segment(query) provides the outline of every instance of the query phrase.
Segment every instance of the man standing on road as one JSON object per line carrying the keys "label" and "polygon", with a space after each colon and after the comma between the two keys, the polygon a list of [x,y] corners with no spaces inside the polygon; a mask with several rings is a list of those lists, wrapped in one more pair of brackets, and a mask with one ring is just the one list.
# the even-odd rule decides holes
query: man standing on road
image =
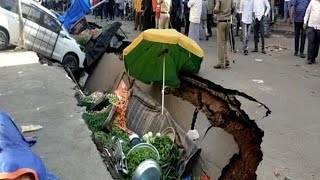
{"label": "man standing on road", "polygon": [[151,25],[152,19],[151,20],[152,16],[152,0],[142,0],[142,10],[143,8],[142,13],[143,31],[147,30],[148,29],[152,28],[152,23]]}
{"label": "man standing on road", "polygon": [[[109,16],[109,9],[110,3],[109,5],[109,0],[106,0],[104,4],[102,5],[100,5],[101,20],[103,17],[103,13],[104,15],[106,20]],[[101,3],[101,0],[100,1]]]}
{"label": "man standing on road", "polygon": [[170,17],[172,28],[177,30],[179,33],[181,30],[181,22],[180,24],[181,20],[182,8],[182,0],[173,0],[172,3],[172,8],[170,16],[171,18]]}
{"label": "man standing on road", "polygon": [[199,44],[200,36],[200,24],[201,20],[202,4],[202,0],[189,0],[188,5],[188,6],[190,9],[190,16],[189,18],[190,24],[188,36],[189,37]]}
{"label": "man standing on road", "polygon": [[[305,58],[304,52],[305,46],[306,35],[306,31],[303,27],[304,18],[306,10],[309,4],[310,0],[292,0],[291,14],[289,20],[290,22],[292,17],[294,21],[295,42],[295,49],[294,56],[299,56],[298,51],[300,52],[300,55],[301,58]],[[300,51],[299,50],[299,41],[300,43]]]}
{"label": "man standing on road", "polygon": [[304,18],[304,27],[305,29],[308,25],[308,64],[313,64],[315,63],[315,59],[317,58],[319,50],[320,38],[320,0],[311,0],[306,11]]}
{"label": "man standing on road", "polygon": [[253,3],[253,15],[255,20],[254,31],[254,50],[251,52],[258,52],[258,49],[259,35],[261,39],[262,49],[262,53],[265,54],[266,54],[265,48],[264,29],[264,18],[267,18],[267,16],[269,13],[270,9],[270,5],[268,1],[269,0],[254,0]]}
{"label": "man standing on road", "polygon": [[188,4],[189,0],[184,0],[183,5],[184,3],[184,8],[183,12],[184,10],[185,24],[185,30],[184,34],[187,35],[188,35],[189,31],[190,22],[189,18],[190,14],[190,7],[189,9]]}
{"label": "man standing on road", "polygon": [[[206,30],[205,31],[205,35],[207,41],[209,39],[209,35],[207,27],[207,23],[208,7],[208,1],[206,0],[202,0],[202,6],[201,21],[201,25],[202,29]],[[200,38],[201,36],[202,32],[201,34],[200,32]]]}
{"label": "man standing on road", "polygon": [[155,28],[158,29],[159,29],[159,24],[160,16],[161,12],[160,5],[157,4],[156,8],[155,17]]}
{"label": "man standing on road", "polygon": [[207,26],[209,37],[213,36],[212,35],[213,18],[213,14],[214,0],[208,0],[208,7],[207,22]]}
{"label": "man standing on road", "polygon": [[124,17],[124,11],[125,1],[123,0],[119,0],[120,4],[119,2],[118,11],[118,16],[122,17],[120,18],[123,19]]}
{"label": "man standing on road", "polygon": [[171,6],[172,1],[170,0],[158,0],[157,2],[160,6],[161,11],[159,23],[159,29],[167,29],[169,28],[170,16]]}
{"label": "man standing on road", "polygon": [[241,0],[235,0],[236,12],[235,16],[237,21],[236,24],[236,35],[234,36],[238,37],[239,36],[239,32],[241,23],[240,10],[240,8]]}
{"label": "man standing on road", "polygon": [[[153,28],[160,29],[158,28],[157,27],[157,21],[156,23],[157,19],[156,16],[157,4],[158,6],[157,0],[152,0],[152,16],[151,20],[152,18],[151,24],[152,24],[151,28]],[[161,17],[157,18],[160,19],[160,18]],[[159,24],[159,21],[158,22]],[[158,26],[159,28],[159,25]]]}
{"label": "man standing on road", "polygon": [[291,4],[290,0],[285,0],[284,5],[284,21],[286,24],[289,16],[289,12],[290,10]]}
{"label": "man standing on road", "polygon": [[108,9],[110,20],[112,20],[113,22],[114,18],[114,8],[115,0],[108,0],[109,2],[109,7],[108,8],[110,9]]}
{"label": "man standing on road", "polygon": [[141,8],[142,6],[142,0],[135,0],[134,6],[135,12],[135,26],[134,30],[137,30],[139,27],[139,30],[142,30],[141,16],[142,12]]}
{"label": "man standing on road", "polygon": [[242,39],[243,49],[242,47],[243,53],[244,55],[248,55],[248,46],[249,38],[251,30],[251,26],[253,21],[253,1],[255,0],[241,0],[240,7],[240,15],[242,23]]}
{"label": "man standing on road", "polygon": [[115,0],[115,6],[114,10],[116,10],[114,12],[117,18],[118,16],[119,18],[120,13],[119,15],[119,7],[121,3],[120,0]]}
{"label": "man standing on road", "polygon": [[218,48],[218,56],[219,62],[218,64],[214,66],[214,68],[219,69],[227,67],[230,65],[228,57],[228,50],[227,44],[229,40],[229,36],[231,24],[232,20],[231,20],[233,12],[235,11],[235,5],[233,1],[234,0],[217,0],[217,1],[214,8],[214,12],[217,16],[217,22],[218,20],[217,28]]}

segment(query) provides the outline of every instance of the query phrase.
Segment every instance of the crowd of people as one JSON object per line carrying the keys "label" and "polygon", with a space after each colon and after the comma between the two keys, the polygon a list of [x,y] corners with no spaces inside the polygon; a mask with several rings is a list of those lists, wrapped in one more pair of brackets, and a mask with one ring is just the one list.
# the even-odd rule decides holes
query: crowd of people
{"label": "crowd of people", "polygon": [[[254,36],[254,46],[251,52],[255,53],[259,52],[259,46],[262,54],[266,54],[265,47],[265,37],[270,37],[271,32],[270,27],[270,21],[274,21],[274,0],[107,0],[104,4],[95,9],[94,13],[96,17],[107,18],[114,21],[115,16],[123,18],[131,14],[135,22],[134,30],[140,30],[142,31],[153,28],[164,29],[172,28],[181,32],[184,25],[184,34],[188,36],[198,43],[203,39],[208,40],[212,35],[212,29],[214,22],[213,17],[216,17],[218,52],[218,58],[219,62],[213,68],[227,68],[230,64],[228,57],[228,44],[230,44],[232,52],[238,52],[235,48],[234,31],[236,36],[240,36],[242,43],[241,51],[245,55],[249,54],[248,42],[252,29]],[[320,0],[284,0],[284,21],[288,23],[294,22],[295,41],[294,46],[294,56],[298,56],[302,58],[306,57],[304,53],[306,39],[308,39],[307,62],[313,64],[318,55],[320,40]],[[97,4],[102,0],[92,0],[93,5]],[[234,19],[237,22],[233,23]],[[234,28],[233,24],[237,25]]]}
{"label": "crowd of people", "polygon": [[[99,17],[99,15],[101,19],[105,19],[114,20],[115,17],[119,17],[122,19],[124,19],[124,17],[129,15],[130,11],[131,4],[131,0],[130,2],[126,0],[106,0],[103,4],[97,7],[94,11],[95,18]],[[103,0],[93,0],[92,2],[93,6],[101,2]]]}
{"label": "crowd of people", "polygon": [[70,5],[72,3],[68,0],[39,0],[43,6],[49,9],[52,9],[56,11],[62,11],[66,10]]}
{"label": "crowd of people", "polygon": [[295,42],[294,45],[294,56],[299,56],[302,58],[306,57],[304,53],[305,47],[305,42],[308,38],[307,53],[307,64],[314,64],[316,59],[318,55],[320,42],[320,0],[285,0],[284,7],[284,22],[290,23],[294,23]]}
{"label": "crowd of people", "polygon": [[188,36],[198,43],[205,37],[206,41],[212,36],[213,16],[215,13],[217,20],[218,57],[219,63],[213,67],[218,68],[224,68],[229,66],[230,64],[228,57],[228,48],[227,44],[230,43],[232,51],[236,53],[232,19],[236,18],[235,36],[239,36],[240,29],[242,29],[241,39],[243,43],[243,47],[242,50],[243,54],[248,55],[248,42],[252,24],[254,24],[254,41],[255,46],[253,52],[258,52],[258,43],[261,42],[261,53],[266,54],[264,42],[265,36],[269,37],[271,31],[266,29],[269,18],[270,10],[270,2],[267,0],[211,0],[134,0],[133,5],[135,16],[135,26],[134,30],[145,30],[151,28],[155,28],[164,29],[173,28],[180,32],[181,32],[181,26],[184,25],[184,34]]}
{"label": "crowd of people", "polygon": [[[230,43],[232,51],[236,53],[234,37],[234,28],[235,30],[235,35],[238,36],[241,28],[242,53],[247,56],[249,52],[248,42],[252,27],[254,34],[254,46],[251,52],[254,53],[259,52],[259,43],[261,43],[261,53],[266,55],[265,46],[265,37],[270,37],[271,33],[270,26],[271,21],[273,22],[275,17],[274,0],[135,0],[134,4],[135,16],[135,29],[145,30],[151,28],[158,28],[160,29],[173,28],[181,32],[181,25],[185,26],[184,33],[198,43],[203,37],[207,40],[212,36],[213,14],[215,14],[217,19],[218,58],[219,62],[214,68],[227,68],[230,64],[228,57],[228,43]],[[302,58],[306,57],[304,53],[306,37],[308,40],[308,48],[307,59],[308,64],[313,64],[318,55],[320,40],[320,0],[285,0],[284,5],[284,21],[289,23],[294,21],[295,41],[295,50],[294,55]],[[236,18],[236,23],[231,22]],[[235,29],[232,24],[236,25]]]}

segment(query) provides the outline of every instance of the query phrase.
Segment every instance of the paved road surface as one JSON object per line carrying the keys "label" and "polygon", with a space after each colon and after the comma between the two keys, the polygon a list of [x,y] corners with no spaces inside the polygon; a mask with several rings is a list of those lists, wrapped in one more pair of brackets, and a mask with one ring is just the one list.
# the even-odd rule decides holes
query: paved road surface
{"label": "paved road surface", "polygon": [[[91,179],[98,180],[112,180],[105,166],[102,161],[98,152],[90,137],[91,133],[81,117],[83,109],[79,108],[74,97],[74,83],[66,77],[66,72],[62,69],[55,67],[50,67],[41,65],[35,61],[36,54],[27,52],[21,52],[13,53],[1,52],[0,57],[1,61],[19,60],[22,56],[24,61],[29,65],[17,65],[16,61],[12,63],[16,66],[0,67],[0,109],[6,112],[15,119],[18,125],[29,125],[31,124],[43,126],[43,129],[33,133],[39,137],[38,142],[33,146],[33,150],[42,158],[47,167],[63,180],[87,180]],[[1,63],[1,66],[8,66],[8,63]]]}

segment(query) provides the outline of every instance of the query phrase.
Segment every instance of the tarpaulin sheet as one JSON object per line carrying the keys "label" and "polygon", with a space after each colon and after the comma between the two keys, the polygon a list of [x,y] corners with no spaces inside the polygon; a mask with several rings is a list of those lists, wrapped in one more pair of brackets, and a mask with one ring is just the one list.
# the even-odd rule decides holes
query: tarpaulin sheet
{"label": "tarpaulin sheet", "polygon": [[74,0],[70,7],[65,14],[61,16],[58,18],[61,23],[63,23],[64,27],[69,31],[71,28],[75,23],[86,15],[90,13],[91,13],[91,8],[89,0]]}
{"label": "tarpaulin sheet", "polygon": [[176,136],[175,140],[177,144],[182,146],[184,150],[183,156],[180,162],[180,166],[178,172],[180,176],[184,173],[187,167],[188,161],[200,152],[200,147],[195,144],[186,134],[186,133],[175,121],[170,115],[167,110],[164,110],[164,115],[161,115],[161,105],[159,104],[149,96],[143,93],[138,87],[134,86],[132,91],[132,96],[128,102],[127,111],[127,127],[134,132],[141,136],[149,132],[150,131],[154,133],[154,134],[160,132],[168,127],[173,127],[176,131]]}
{"label": "tarpaulin sheet", "polygon": [[36,180],[57,180],[59,179],[49,172],[40,158],[34,153],[32,151],[30,147],[33,143],[29,143],[24,137],[20,130],[17,127],[12,119],[5,113],[0,111],[0,179],[11,179],[16,178],[23,174],[29,173],[33,174]]}

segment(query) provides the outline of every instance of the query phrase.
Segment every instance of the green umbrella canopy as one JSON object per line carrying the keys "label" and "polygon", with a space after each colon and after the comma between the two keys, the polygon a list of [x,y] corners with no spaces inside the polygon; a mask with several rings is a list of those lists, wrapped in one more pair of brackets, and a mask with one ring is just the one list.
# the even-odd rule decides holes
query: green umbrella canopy
{"label": "green umbrella canopy", "polygon": [[[180,81],[178,77],[180,72],[186,72],[197,73],[200,69],[203,57],[203,50],[193,40],[172,29],[164,30],[153,29],[142,32],[124,51],[124,61],[126,70],[129,75],[145,83],[149,84],[153,82],[163,84],[163,78],[164,76],[164,85],[172,87],[180,87]],[[165,76],[162,75],[165,71]]]}

